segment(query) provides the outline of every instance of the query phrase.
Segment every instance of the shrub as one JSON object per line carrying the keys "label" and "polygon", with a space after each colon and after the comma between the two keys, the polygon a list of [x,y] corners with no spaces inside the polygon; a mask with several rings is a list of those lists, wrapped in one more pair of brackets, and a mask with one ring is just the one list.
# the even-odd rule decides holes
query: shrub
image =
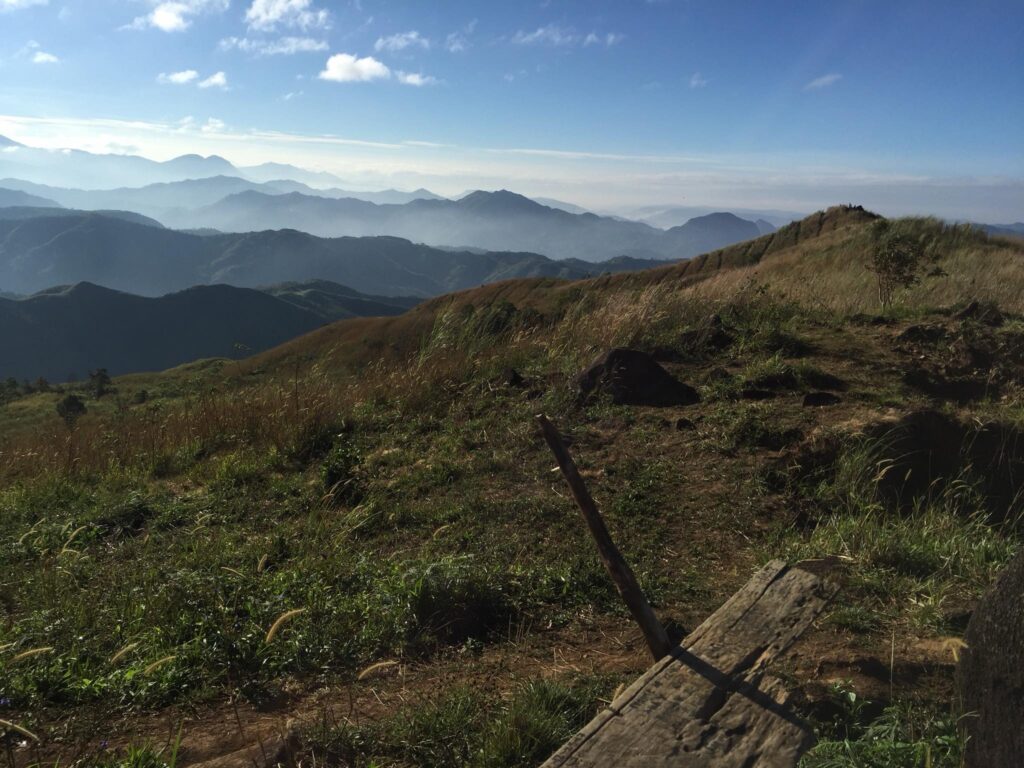
{"label": "shrub", "polygon": [[358,480],[357,472],[361,462],[361,456],[350,440],[345,440],[335,445],[328,453],[321,468],[321,479],[325,492],[337,503],[356,503],[361,499],[363,492]]}

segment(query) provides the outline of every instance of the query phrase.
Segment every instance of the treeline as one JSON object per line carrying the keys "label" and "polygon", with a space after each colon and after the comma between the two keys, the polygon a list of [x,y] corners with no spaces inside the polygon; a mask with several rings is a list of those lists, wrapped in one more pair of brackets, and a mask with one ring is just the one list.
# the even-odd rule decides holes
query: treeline
{"label": "treeline", "polygon": [[63,393],[73,389],[85,392],[92,397],[98,399],[116,392],[106,368],[98,368],[88,372],[88,378],[83,382],[77,381],[77,376],[72,373],[66,385],[53,385],[44,377],[38,377],[33,383],[26,379],[19,382],[15,377],[9,377],[0,382],[0,406],[37,393]]}

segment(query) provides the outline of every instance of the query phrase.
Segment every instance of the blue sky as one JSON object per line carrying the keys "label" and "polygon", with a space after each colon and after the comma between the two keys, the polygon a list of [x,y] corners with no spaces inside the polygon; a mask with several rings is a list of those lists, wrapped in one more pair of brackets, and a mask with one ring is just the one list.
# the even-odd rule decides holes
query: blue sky
{"label": "blue sky", "polygon": [[566,198],[597,207],[664,203],[809,209],[836,202],[863,202],[885,212],[1024,219],[1024,2],[748,2],[668,0],[549,0],[542,2],[251,0],[0,0],[0,133],[32,145],[137,153],[161,159],[185,152],[216,153],[242,164],[273,160],[330,170],[361,187],[425,185],[444,193],[499,187]]}

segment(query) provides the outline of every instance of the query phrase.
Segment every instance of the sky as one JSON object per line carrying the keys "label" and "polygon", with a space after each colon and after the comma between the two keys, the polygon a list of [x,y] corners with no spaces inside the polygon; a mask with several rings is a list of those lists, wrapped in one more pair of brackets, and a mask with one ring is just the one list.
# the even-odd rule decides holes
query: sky
{"label": "sky", "polygon": [[604,210],[667,204],[808,211],[839,202],[860,203],[886,214],[924,213],[997,222],[1024,221],[1024,1],[841,0],[774,3],[721,0],[489,0],[0,0],[0,134],[33,146],[135,154],[163,160],[183,153],[218,154],[240,165],[277,161],[335,173],[356,189],[427,187],[442,194],[500,188],[553,197]]}

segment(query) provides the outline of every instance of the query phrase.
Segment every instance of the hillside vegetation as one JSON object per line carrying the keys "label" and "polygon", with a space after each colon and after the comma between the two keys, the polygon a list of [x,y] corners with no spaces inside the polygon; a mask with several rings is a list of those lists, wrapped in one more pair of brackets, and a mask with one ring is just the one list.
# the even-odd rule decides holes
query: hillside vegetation
{"label": "hillside vegetation", "polygon": [[[433,299],[398,317],[340,321],[255,357],[115,380],[118,398],[84,399],[89,411],[69,428],[54,412],[57,395],[37,394],[10,404],[0,418],[0,555],[7,574],[0,610],[0,715],[41,737],[38,747],[18,747],[20,764],[241,765],[280,739],[316,765],[535,766],[648,664],[642,638],[617,598],[535,429],[534,414],[549,414],[563,431],[619,545],[674,638],[686,634],[771,557],[835,559],[843,597],[774,671],[800,692],[821,739],[807,766],[958,766],[961,746],[952,684],[957,644],[974,600],[1018,548],[1021,503],[1014,480],[1024,468],[1024,246],[930,220],[906,219],[889,224],[933,256],[931,274],[882,316],[868,260],[878,218],[860,208],[834,208],[752,241],[681,264],[569,282],[550,278],[507,281]],[[617,405],[607,396],[581,400],[574,378],[596,355],[616,345],[645,350],[701,395],[696,405],[663,408]],[[140,387],[151,392],[147,403],[131,403]]]}
{"label": "hillside vegetation", "polygon": [[111,374],[161,370],[204,358],[240,358],[259,352],[335,320],[348,317],[398,315],[417,303],[417,299],[368,296],[326,280],[307,283],[289,283],[258,290],[221,285],[201,286],[157,298],[140,297],[85,283],[60,287],[15,300],[0,298],[0,322],[5,332],[0,338],[0,379],[35,382],[40,376],[52,383],[84,379],[88,371],[104,367]]}

